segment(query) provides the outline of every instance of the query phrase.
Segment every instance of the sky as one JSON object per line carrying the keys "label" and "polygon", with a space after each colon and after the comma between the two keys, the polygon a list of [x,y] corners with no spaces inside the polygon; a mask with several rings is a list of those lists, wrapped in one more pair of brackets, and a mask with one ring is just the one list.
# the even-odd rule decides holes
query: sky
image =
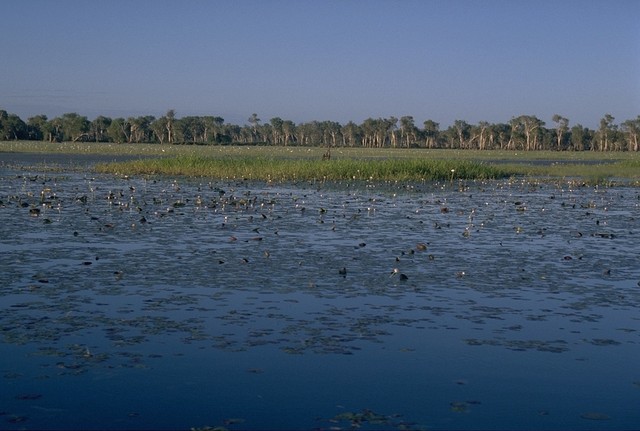
{"label": "sky", "polygon": [[413,116],[418,127],[429,118],[445,128],[457,121],[500,123],[520,115],[535,115],[551,127],[553,114],[561,114],[575,124],[596,128],[604,114],[612,114],[618,123],[639,116],[640,108],[640,0],[191,0],[4,0],[0,6],[2,21],[0,28],[0,107],[25,119],[42,113],[51,118],[73,111],[92,119],[99,115],[122,117],[145,115],[160,116],[174,108],[177,118],[189,115],[213,115],[223,117],[227,123],[244,124],[253,112],[265,123],[275,116],[298,123],[316,120],[361,123],[367,118]]}

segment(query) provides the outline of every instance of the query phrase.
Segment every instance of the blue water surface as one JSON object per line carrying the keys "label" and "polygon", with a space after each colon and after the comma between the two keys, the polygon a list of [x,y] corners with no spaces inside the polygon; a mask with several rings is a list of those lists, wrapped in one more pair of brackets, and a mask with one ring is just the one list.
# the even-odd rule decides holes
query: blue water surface
{"label": "blue water surface", "polygon": [[102,176],[72,170],[56,173],[4,167],[0,174],[0,379],[0,429],[498,429],[634,429],[640,426],[640,329],[639,191],[631,187],[592,187],[573,182],[559,184],[512,181],[425,183],[303,183],[291,184]]}

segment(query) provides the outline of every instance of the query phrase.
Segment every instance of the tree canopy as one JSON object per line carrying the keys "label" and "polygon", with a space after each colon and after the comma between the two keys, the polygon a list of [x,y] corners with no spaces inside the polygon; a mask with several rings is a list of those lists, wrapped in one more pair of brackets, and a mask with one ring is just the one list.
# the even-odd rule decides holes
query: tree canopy
{"label": "tree canopy", "polygon": [[639,151],[640,116],[617,124],[611,114],[604,114],[596,131],[578,124],[571,126],[569,119],[557,113],[550,119],[553,124],[548,128],[546,122],[532,114],[515,116],[505,123],[491,123],[484,121],[474,124],[459,119],[445,129],[431,119],[424,120],[420,128],[412,116],[367,118],[360,125],[350,121],[344,125],[334,121],[313,121],[299,124],[277,117],[263,122],[255,112],[251,114],[244,125],[227,124],[221,116],[192,116],[178,117],[172,108],[159,118],[150,115],[125,118],[111,118],[101,115],[92,120],[77,113],[67,113],[49,120],[46,115],[37,115],[24,122],[19,116],[0,109],[0,140],[84,141],[89,142],[195,144],[204,145],[227,144],[321,146],[335,147],[406,148],[499,149],[530,151],[540,150],[605,151]]}

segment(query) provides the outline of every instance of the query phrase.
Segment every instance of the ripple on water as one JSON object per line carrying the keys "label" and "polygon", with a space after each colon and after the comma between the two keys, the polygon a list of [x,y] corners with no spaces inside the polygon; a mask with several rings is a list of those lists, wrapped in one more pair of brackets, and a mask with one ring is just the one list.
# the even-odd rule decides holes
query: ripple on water
{"label": "ripple on water", "polygon": [[[353,184],[273,185],[239,182],[219,183],[103,177],[87,178],[78,172],[34,182],[6,174],[0,183],[0,262],[4,277],[0,289],[0,334],[5,352],[17,352],[18,346],[27,350],[26,361],[3,360],[4,380],[14,382],[15,401],[50,403],[68,378],[122,387],[138,373],[147,373],[184,393],[186,387],[234,411],[249,401],[243,387],[260,394],[250,402],[272,402],[273,415],[283,408],[272,386],[259,387],[256,378],[288,379],[297,369],[302,380],[312,373],[323,378],[316,391],[317,404],[297,405],[302,412],[319,411],[306,419],[291,412],[290,428],[318,415],[334,426],[405,427],[415,423],[361,406],[332,416],[323,406],[341,397],[324,362],[336,361],[332,372],[362,385],[347,391],[356,399],[367,398],[357,391],[394,395],[374,402],[386,407],[401,399],[409,411],[400,412],[425,426],[460,427],[490,404],[453,391],[465,389],[476,393],[513,390],[508,381],[497,380],[479,388],[470,383],[436,391],[427,389],[459,379],[461,368],[491,373],[484,365],[490,356],[495,367],[508,369],[516,353],[520,371],[511,381],[528,382],[527,369],[549,362],[570,376],[547,371],[549,387],[532,399],[531,420],[545,410],[549,396],[564,406],[568,418],[604,420],[601,413],[584,413],[584,406],[567,403],[572,397],[554,398],[552,380],[590,378],[593,390],[611,382],[595,376],[609,365],[598,351],[606,348],[638,354],[637,308],[640,302],[636,248],[637,206],[633,189],[576,189],[512,182],[470,183],[456,190],[439,184],[362,186]],[[230,384],[227,402],[200,385],[194,370],[177,371],[170,366],[183,356],[194,361],[203,354],[200,371]],[[210,422],[230,426],[263,426],[259,418],[222,414]],[[428,406],[415,406],[393,383],[412,386]],[[30,390],[24,382],[45,376],[51,393]],[[614,366],[627,388],[637,378]],[[302,401],[305,393],[301,380],[289,381]],[[503,423],[473,422],[488,427],[514,424],[516,413]],[[18,404],[7,419],[10,424],[21,422]],[[153,421],[142,408],[136,410],[136,421]],[[556,425],[580,426],[559,416]],[[613,400],[602,407],[615,418]],[[582,368],[574,366],[578,354],[586,360]],[[38,412],[28,418],[38,428]],[[272,371],[285,361],[289,370]],[[44,191],[51,204],[38,202]],[[245,422],[223,422],[240,416]]]}

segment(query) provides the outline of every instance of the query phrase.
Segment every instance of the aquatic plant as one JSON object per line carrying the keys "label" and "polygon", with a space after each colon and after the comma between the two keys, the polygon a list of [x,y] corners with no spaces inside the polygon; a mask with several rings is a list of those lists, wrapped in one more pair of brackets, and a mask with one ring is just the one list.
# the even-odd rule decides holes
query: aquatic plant
{"label": "aquatic plant", "polygon": [[289,159],[258,157],[230,157],[216,158],[196,156],[180,156],[173,158],[148,159],[96,165],[99,172],[126,175],[152,175],[156,174],[229,179],[248,179],[272,181],[319,180],[387,180],[410,181],[468,179],[493,179],[507,177],[513,174],[509,170],[487,164],[465,160],[388,159],[384,160],[356,159],[344,159],[328,161],[304,159]]}

